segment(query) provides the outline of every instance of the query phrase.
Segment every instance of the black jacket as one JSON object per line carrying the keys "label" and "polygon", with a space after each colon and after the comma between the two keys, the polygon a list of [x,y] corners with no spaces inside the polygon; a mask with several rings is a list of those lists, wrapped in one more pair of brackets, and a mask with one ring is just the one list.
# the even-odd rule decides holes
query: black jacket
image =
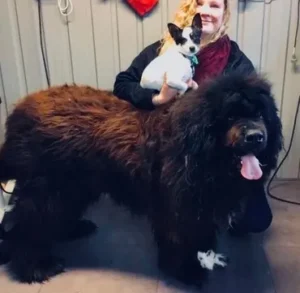
{"label": "black jacket", "polygon": [[[128,101],[134,105],[139,108],[146,109],[154,109],[154,105],[152,103],[152,97],[157,91],[149,89],[145,89],[141,87],[139,83],[144,69],[158,54],[158,49],[160,45],[160,41],[158,41],[148,46],[136,57],[128,68],[124,71],[120,72],[117,76],[115,81],[114,86],[113,92],[118,98],[123,99]],[[236,42],[231,41],[231,50],[228,63],[223,72],[225,74],[234,70],[253,71],[255,70],[253,64],[239,48]]]}

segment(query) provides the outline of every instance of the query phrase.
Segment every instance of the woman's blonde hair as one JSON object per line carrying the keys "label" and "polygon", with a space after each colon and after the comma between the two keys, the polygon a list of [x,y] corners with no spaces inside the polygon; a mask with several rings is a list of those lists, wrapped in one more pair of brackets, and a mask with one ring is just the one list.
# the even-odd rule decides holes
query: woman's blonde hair
{"label": "woman's blonde hair", "polygon": [[[175,15],[173,23],[174,23],[181,28],[191,25],[192,19],[196,12],[197,0],[183,0],[180,5],[178,10]],[[217,32],[211,36],[210,40],[204,44],[201,44],[201,47],[208,45],[210,43],[214,42],[225,34],[227,30],[230,17],[229,0],[224,0],[225,11],[224,12],[223,24]],[[174,41],[168,31],[165,34],[161,44],[159,54],[164,53],[168,47],[174,43]]]}

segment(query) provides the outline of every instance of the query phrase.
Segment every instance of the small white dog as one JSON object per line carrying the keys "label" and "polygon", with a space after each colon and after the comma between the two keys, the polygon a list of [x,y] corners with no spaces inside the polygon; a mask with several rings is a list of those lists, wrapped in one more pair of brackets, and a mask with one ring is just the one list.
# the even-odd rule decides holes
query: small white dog
{"label": "small white dog", "polygon": [[197,59],[196,55],[200,49],[200,43],[202,31],[202,23],[200,14],[198,12],[194,17],[191,26],[182,29],[172,23],[168,23],[168,27],[170,34],[176,43],[166,50],[166,52],[161,55],[156,57],[144,70],[142,75],[140,84],[143,88],[154,89],[160,91],[164,81],[172,88],[178,89],[180,95],[184,94],[189,87],[187,83],[191,81],[189,84],[193,89],[197,89],[198,85],[193,79],[195,65],[197,64]]}

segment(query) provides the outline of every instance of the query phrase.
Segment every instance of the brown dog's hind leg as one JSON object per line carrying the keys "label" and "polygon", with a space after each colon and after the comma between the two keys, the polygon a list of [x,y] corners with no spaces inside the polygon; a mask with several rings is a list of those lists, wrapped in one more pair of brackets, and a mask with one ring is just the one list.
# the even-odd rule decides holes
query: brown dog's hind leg
{"label": "brown dog's hind leg", "polygon": [[15,206],[14,212],[16,224],[9,233],[9,239],[12,248],[11,261],[8,267],[10,272],[16,280],[26,283],[43,282],[56,275],[64,271],[64,267],[63,262],[52,254],[52,246],[57,232],[64,220],[63,216],[64,212],[60,199],[60,194],[55,191],[44,176],[37,176],[25,184],[20,184],[19,188],[15,191],[15,195],[18,199]]}

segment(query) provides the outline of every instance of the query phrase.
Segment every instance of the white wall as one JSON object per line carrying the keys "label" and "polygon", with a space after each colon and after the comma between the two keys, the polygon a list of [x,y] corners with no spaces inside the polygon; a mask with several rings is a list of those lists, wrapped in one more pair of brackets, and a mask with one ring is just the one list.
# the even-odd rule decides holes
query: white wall
{"label": "white wall", "polygon": [[[68,82],[82,83],[104,88],[111,89],[116,75],[121,70],[125,69],[140,50],[150,43],[159,39],[166,28],[166,23],[172,20],[174,12],[179,4],[179,0],[160,0],[158,6],[144,19],[139,18],[122,0],[72,0],[74,7],[73,13],[66,20],[60,14],[57,7],[57,0],[41,0],[43,17],[47,58],[49,62],[50,76],[52,85]],[[298,97],[300,93],[300,62],[297,68],[290,61],[296,26],[297,0],[274,0],[270,5],[262,2],[249,2],[244,11],[244,3],[237,0],[230,0],[232,11],[231,25],[229,34],[240,46],[253,62],[257,69],[267,73],[274,86],[274,92],[282,118],[287,149],[290,138]],[[0,95],[4,101],[1,105],[1,125],[5,120],[5,116],[19,97],[47,86],[40,47],[38,12],[37,0],[0,0]],[[300,144],[299,117],[294,144],[288,157],[279,174],[280,178],[299,178]],[[297,52],[300,60],[300,43]]]}

